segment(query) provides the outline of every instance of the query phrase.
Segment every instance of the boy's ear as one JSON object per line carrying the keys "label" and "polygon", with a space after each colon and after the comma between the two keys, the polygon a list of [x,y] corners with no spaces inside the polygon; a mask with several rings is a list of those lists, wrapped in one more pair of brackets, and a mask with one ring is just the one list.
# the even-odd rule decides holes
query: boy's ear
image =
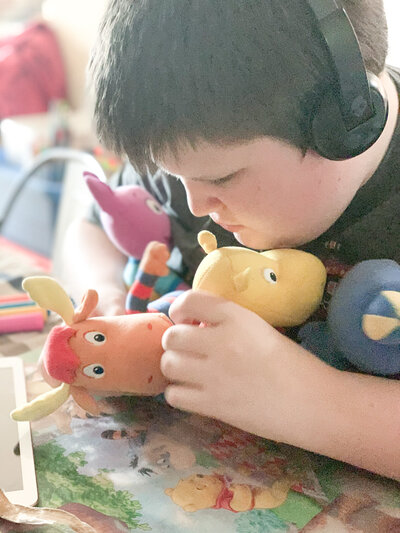
{"label": "boy's ear", "polygon": [[96,307],[98,302],[98,294],[94,289],[89,289],[84,296],[80,305],[75,311],[73,321],[73,323],[77,323],[86,320]]}
{"label": "boy's ear", "polygon": [[100,180],[97,176],[89,172],[84,172],[83,175],[86,183],[90,191],[95,199],[98,203],[102,210],[109,214],[113,214],[116,208],[116,204],[114,191],[105,183]]}

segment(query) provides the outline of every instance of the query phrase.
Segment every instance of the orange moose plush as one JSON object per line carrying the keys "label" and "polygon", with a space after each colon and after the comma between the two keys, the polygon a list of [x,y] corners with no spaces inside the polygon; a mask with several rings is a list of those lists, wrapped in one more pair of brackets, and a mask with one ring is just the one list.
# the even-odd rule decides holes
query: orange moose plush
{"label": "orange moose plush", "polygon": [[62,405],[71,394],[78,405],[93,415],[100,415],[101,409],[93,395],[157,395],[164,391],[167,383],[160,370],[160,360],[163,352],[161,341],[164,331],[173,324],[163,313],[151,313],[106,317],[89,317],[97,305],[99,295],[93,290],[87,291],[80,307],[75,311],[70,299],[58,282],[52,278],[43,276],[26,278],[23,283],[23,287],[42,308],[54,311],[63,318],[64,324],[53,328],[46,341],[42,356],[45,374],[61,383],[61,385],[11,413],[13,420],[35,420],[46,416]]}

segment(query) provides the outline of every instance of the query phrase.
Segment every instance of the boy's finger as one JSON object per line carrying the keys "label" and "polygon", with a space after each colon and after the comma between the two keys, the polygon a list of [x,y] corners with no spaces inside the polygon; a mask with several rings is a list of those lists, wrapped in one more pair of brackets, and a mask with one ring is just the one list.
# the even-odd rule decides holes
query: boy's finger
{"label": "boy's finger", "polygon": [[204,328],[200,328],[198,325],[176,324],[167,329],[164,333],[162,339],[162,345],[165,350],[171,350],[190,353],[194,357],[200,357],[205,355],[209,351],[212,335],[212,329],[208,328],[205,334]]}
{"label": "boy's finger", "polygon": [[200,380],[202,375],[201,358],[195,358],[191,356],[187,357],[183,354],[174,352],[176,351],[167,350],[163,355],[160,363],[161,371],[168,380],[174,383],[186,384],[195,388],[201,388]]}
{"label": "boy's finger", "polygon": [[194,412],[200,415],[207,416],[207,413],[202,410],[201,407],[204,395],[204,391],[185,385],[178,385],[174,384],[172,385],[168,385],[164,393],[167,403],[174,407],[190,412]]}
{"label": "boy's finger", "polygon": [[170,309],[169,314],[172,320],[176,324],[190,324],[194,322],[203,323],[210,325],[215,325],[224,322],[227,316],[226,309],[228,305],[235,305],[226,300],[204,291],[195,290],[185,291],[185,292],[175,300]]}

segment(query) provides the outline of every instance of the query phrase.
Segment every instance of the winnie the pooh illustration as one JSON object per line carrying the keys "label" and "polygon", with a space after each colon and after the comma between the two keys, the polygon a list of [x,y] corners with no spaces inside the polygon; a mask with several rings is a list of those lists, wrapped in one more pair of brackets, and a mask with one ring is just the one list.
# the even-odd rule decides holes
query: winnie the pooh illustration
{"label": "winnie the pooh illustration", "polygon": [[270,487],[261,487],[244,484],[231,483],[227,477],[217,474],[207,475],[195,474],[180,480],[175,488],[168,488],[164,491],[171,499],[185,511],[192,512],[199,510],[212,508],[217,509],[221,508],[235,512],[241,512],[256,509],[265,509],[277,507],[284,503],[291,485],[294,482],[287,479],[278,480]]}

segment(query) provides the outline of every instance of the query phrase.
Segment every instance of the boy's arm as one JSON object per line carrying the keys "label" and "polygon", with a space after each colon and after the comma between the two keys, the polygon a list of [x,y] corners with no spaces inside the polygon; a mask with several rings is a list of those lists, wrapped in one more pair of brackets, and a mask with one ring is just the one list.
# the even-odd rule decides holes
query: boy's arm
{"label": "boy's arm", "polygon": [[83,219],[79,219],[73,222],[67,231],[62,251],[62,271],[61,276],[67,290],[78,303],[87,289],[94,288],[99,294],[99,303],[96,313],[110,315],[125,314],[125,303],[126,291],[123,281],[123,270],[127,259],[111,242],[100,226]]}
{"label": "boy's arm", "polygon": [[[339,371],[329,366],[277,331],[255,314],[235,304],[199,291],[188,291],[174,303],[170,311],[171,318],[177,324],[168,329],[163,338],[165,351],[161,363],[164,374],[173,383],[166,389],[166,400],[174,406],[213,417],[260,436],[300,447],[400,480],[400,382],[376,377]],[[194,321],[207,323],[207,327],[201,328],[191,325]]]}
{"label": "boy's arm", "polygon": [[286,405],[287,425],[282,435],[286,441],[297,446],[328,456],[383,475],[400,480],[400,382],[379,377],[341,371],[331,368],[290,340],[286,345],[287,363],[294,369],[288,377],[287,384],[289,392],[283,395],[283,401]]}

